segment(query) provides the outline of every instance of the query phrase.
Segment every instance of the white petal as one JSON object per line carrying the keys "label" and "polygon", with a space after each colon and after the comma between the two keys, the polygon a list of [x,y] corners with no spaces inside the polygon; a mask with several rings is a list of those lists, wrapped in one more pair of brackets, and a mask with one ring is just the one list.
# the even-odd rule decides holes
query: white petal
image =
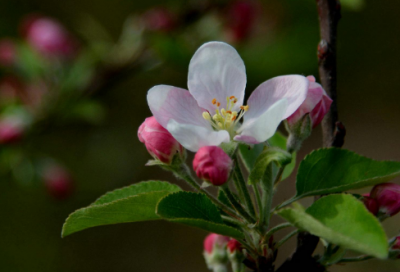
{"label": "white petal", "polygon": [[216,106],[211,103],[215,97],[221,104],[220,108],[226,108],[226,97],[235,96],[238,100],[233,110],[237,110],[239,106],[243,104],[245,85],[246,87],[246,78],[245,67],[243,61],[235,49],[231,46],[222,42],[209,42],[201,46],[196,52],[190,61],[188,77],[188,87],[190,92],[197,101],[200,107],[207,109],[211,113],[215,112]]}
{"label": "white petal", "polygon": [[266,81],[257,87],[248,99],[249,110],[244,117],[245,120],[255,118],[261,115],[266,110],[280,100],[284,98],[288,101],[288,106],[285,113],[282,118],[285,119],[294,113],[300,106],[306,98],[308,89],[309,81],[306,77],[299,75],[289,75],[285,76],[278,76]]}
{"label": "white petal", "polygon": [[274,104],[266,111],[256,118],[251,119],[247,119],[239,130],[240,135],[235,136],[233,140],[241,141],[252,144],[263,142],[273,136],[284,115],[287,110],[288,104],[286,99],[281,99]]}
{"label": "white petal", "polygon": [[204,146],[217,146],[224,142],[229,142],[230,138],[229,134],[226,130],[216,131],[210,130],[206,128],[194,125],[188,124],[183,124],[179,123],[173,119],[168,122],[167,129],[178,142],[184,147],[192,152],[196,152],[200,148]]}
{"label": "white petal", "polygon": [[210,123],[203,118],[202,114],[205,110],[199,107],[196,101],[188,91],[180,88],[166,85],[156,85],[148,91],[147,98],[150,109],[157,121],[166,129],[170,119],[174,119],[176,122],[184,124],[190,124],[203,127],[212,130]]}

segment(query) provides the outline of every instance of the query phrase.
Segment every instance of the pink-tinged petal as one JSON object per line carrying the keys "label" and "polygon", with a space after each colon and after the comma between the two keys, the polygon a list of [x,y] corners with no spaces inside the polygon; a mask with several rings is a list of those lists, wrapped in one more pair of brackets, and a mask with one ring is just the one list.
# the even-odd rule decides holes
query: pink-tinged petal
{"label": "pink-tinged petal", "polygon": [[311,76],[306,76],[309,81],[308,93],[306,98],[304,102],[300,106],[292,115],[287,118],[287,121],[290,126],[295,124],[307,114],[310,116],[312,123],[312,127],[315,128],[322,120],[328,111],[332,103],[332,100],[327,94],[320,84],[315,82],[315,77]]}
{"label": "pink-tinged petal", "polygon": [[172,118],[167,125],[167,129],[178,142],[184,147],[192,152],[196,152],[200,148],[204,146],[217,146],[224,142],[229,142],[230,138],[229,134],[226,130],[216,131],[203,127],[190,124],[185,124],[179,123]]}
{"label": "pink-tinged petal", "polygon": [[306,98],[308,89],[309,81],[306,77],[299,75],[288,75],[286,76],[278,76],[266,81],[257,87],[248,100],[249,111],[244,115],[244,120],[256,118],[261,115],[270,107],[283,98],[287,100],[287,108],[282,120],[285,119],[294,113],[300,106]]}
{"label": "pink-tinged petal", "polygon": [[235,96],[238,101],[235,105],[234,110],[237,110],[242,103],[244,98],[244,92],[246,84],[246,78],[245,67],[243,61],[235,49],[231,46],[222,42],[209,42],[201,46],[196,52],[190,61],[188,79],[188,87],[190,92],[197,101],[200,107],[207,109],[211,113],[215,112],[216,106],[211,103],[214,98],[221,103],[220,108],[226,108],[226,97]]}
{"label": "pink-tinged petal", "polygon": [[285,113],[287,111],[288,103],[286,99],[281,99],[271,106],[264,112],[259,116],[255,118],[248,118],[244,121],[242,126],[239,130],[240,135],[234,137],[234,140],[241,141],[245,142],[249,144],[253,144],[263,142],[273,136]]}
{"label": "pink-tinged petal", "polygon": [[157,85],[149,90],[147,96],[148,104],[153,115],[160,124],[165,128],[167,128],[168,122],[172,119],[181,124],[188,124],[202,127],[207,129],[212,130],[211,124],[202,117],[204,110],[200,108],[196,101],[188,91],[180,88],[166,85]]}
{"label": "pink-tinged petal", "polygon": [[[325,92],[322,87],[318,83],[312,82],[310,82],[308,92],[305,100],[300,106],[292,115],[287,118],[287,120],[289,124],[290,125],[295,123],[302,118],[305,114],[310,113],[315,109],[316,109],[315,113],[312,117],[311,113],[310,115],[312,122],[315,115],[316,119],[319,119],[319,111],[315,108],[319,108],[323,105],[316,106],[320,103]],[[321,121],[324,116],[324,114],[321,119]]]}

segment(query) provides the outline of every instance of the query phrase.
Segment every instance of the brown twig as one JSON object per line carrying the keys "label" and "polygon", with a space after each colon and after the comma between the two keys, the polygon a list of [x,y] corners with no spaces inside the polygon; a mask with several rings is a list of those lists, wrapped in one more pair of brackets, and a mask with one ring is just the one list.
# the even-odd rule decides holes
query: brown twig
{"label": "brown twig", "polygon": [[[337,98],[337,77],[336,48],[337,26],[341,17],[339,0],[316,0],[320,25],[320,33],[321,39],[318,45],[318,51],[317,51],[319,67],[320,80],[323,87],[327,93],[333,100],[330,110],[326,115],[322,123],[323,143],[323,147],[342,147],[346,133],[346,129],[342,123],[338,121]],[[289,259],[284,262],[277,272],[281,272],[301,270],[321,272],[326,269],[314,259],[312,255],[319,242],[319,238],[306,232],[298,234],[298,242],[296,250]]]}
{"label": "brown twig", "polygon": [[334,135],[336,123],[338,121],[337,100],[337,75],[336,52],[336,46],[337,28],[338,22],[341,17],[340,10],[340,2],[337,0],[317,0],[317,4],[320,26],[320,33],[321,39],[318,45],[318,53],[319,71],[321,84],[333,101],[329,111],[322,122],[323,138],[323,147],[330,147],[334,141]]}

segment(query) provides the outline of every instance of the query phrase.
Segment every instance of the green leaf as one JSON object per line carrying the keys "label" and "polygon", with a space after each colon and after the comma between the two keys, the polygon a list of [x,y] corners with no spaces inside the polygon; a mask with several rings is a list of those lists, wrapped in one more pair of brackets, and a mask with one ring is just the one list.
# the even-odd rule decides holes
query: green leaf
{"label": "green leaf", "polygon": [[68,217],[63,227],[62,236],[64,237],[75,232],[96,226],[121,223],[160,219],[155,212],[157,204],[163,197],[171,193],[182,190],[178,186],[167,182],[157,181],[149,181],[135,184],[105,194],[88,207],[77,210]]}
{"label": "green leaf", "polygon": [[254,166],[249,175],[249,179],[248,180],[249,184],[255,184],[259,182],[263,177],[267,169],[267,167],[271,162],[275,162],[279,165],[288,165],[291,161],[291,154],[281,149],[274,147],[270,147],[261,153],[257,159]]}
{"label": "green leaf", "polygon": [[80,209],[76,211],[69,216],[64,224],[62,231],[62,238],[73,233],[89,228],[97,226],[140,221],[153,220],[160,219],[155,212],[157,204],[162,198],[171,193],[168,191],[159,191],[155,192],[145,193],[114,201],[100,205],[95,205]]}
{"label": "green leaf", "polygon": [[[253,146],[254,147],[249,147],[248,145],[242,144],[239,145],[239,153],[248,171],[251,171],[254,167],[255,164],[258,157],[264,150],[266,146],[264,143],[260,143]],[[278,147],[283,150],[286,150],[286,141],[287,141],[286,137],[277,131],[268,141],[269,144],[274,147]],[[292,160],[290,164],[286,165],[282,176],[282,180],[283,180],[290,176],[294,169],[296,164],[296,153],[292,153]],[[274,169],[274,173],[276,173],[278,169]]]}
{"label": "green leaf", "polygon": [[379,222],[372,214],[367,211],[362,202],[350,195],[339,194],[337,195],[329,195],[318,200],[305,211],[292,208],[281,209],[277,213],[281,216],[300,229],[307,231],[326,240],[331,243],[341,246],[345,248],[354,250],[380,258],[387,258],[388,250],[387,238],[383,229]]}
{"label": "green leaf", "polygon": [[157,207],[157,214],[163,218],[172,222],[176,222],[195,227],[208,231],[240,239],[243,238],[243,234],[235,228],[225,225],[217,208],[206,195],[202,194],[187,192],[177,192],[164,197],[159,203]]}
{"label": "green leaf", "polygon": [[317,195],[341,192],[351,189],[355,189],[373,185],[388,181],[400,175],[400,162],[388,161],[376,161],[359,155],[348,150],[333,148],[327,149],[319,149],[309,154],[301,163],[298,170],[296,186],[297,191],[295,199],[299,199],[306,196]]}
{"label": "green leaf", "polygon": [[107,193],[96,200],[91,206],[105,204],[117,200],[144,193],[159,191],[167,191],[171,193],[181,191],[181,188],[177,185],[166,182],[160,181],[147,181],[138,183],[119,189]]}

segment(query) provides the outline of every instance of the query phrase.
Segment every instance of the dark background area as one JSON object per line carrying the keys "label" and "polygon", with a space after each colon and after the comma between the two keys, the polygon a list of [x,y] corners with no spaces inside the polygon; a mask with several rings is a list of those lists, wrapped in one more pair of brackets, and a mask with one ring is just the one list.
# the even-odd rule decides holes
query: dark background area
{"label": "dark background area", "polygon": [[[61,227],[68,214],[79,208],[86,206],[107,191],[141,181],[155,179],[177,182],[173,176],[154,167],[143,166],[151,158],[137,137],[137,129],[144,119],[150,115],[146,100],[147,90],[156,84],[167,84],[186,88],[187,68],[170,62],[151,71],[130,76],[113,88],[102,94],[99,98],[107,107],[107,119],[98,126],[68,126],[50,130],[34,141],[35,149],[58,159],[70,168],[76,183],[76,192],[70,199],[61,202],[52,200],[40,185],[25,187],[11,180],[0,180],[0,271],[139,271],[143,272],[162,271],[207,271],[202,256],[202,241],[207,233],[201,230],[161,221],[104,226],[86,230],[61,239]],[[339,119],[348,127],[345,148],[378,160],[400,160],[400,66],[399,3],[395,0],[366,1],[362,9],[356,10],[344,8],[339,26],[338,49],[338,97]],[[247,95],[260,83],[274,76],[292,73],[317,76],[316,46],[319,39],[317,14],[314,1],[285,0],[281,1],[265,1],[262,6],[267,26],[258,26],[259,32],[246,43],[236,46],[246,65],[248,82],[246,91]],[[81,16],[91,16],[100,22],[117,38],[124,20],[128,15],[145,11],[155,5],[179,6],[185,1],[81,0],[58,1],[42,0],[0,0],[0,37],[17,35],[17,25],[23,16],[32,12],[39,12],[56,18],[77,34]],[[330,271],[400,271],[400,262],[374,260],[366,262],[331,267]],[[304,145],[298,157],[298,161],[313,149],[321,147],[321,134],[319,126]],[[279,203],[294,194],[295,178],[293,174],[289,179],[280,185],[275,201]],[[389,219],[384,223],[389,238],[400,231],[400,215]],[[282,248],[278,260],[280,264],[293,249],[294,243],[293,239]],[[183,188],[188,187],[178,182]],[[277,239],[286,233],[282,232]]]}

